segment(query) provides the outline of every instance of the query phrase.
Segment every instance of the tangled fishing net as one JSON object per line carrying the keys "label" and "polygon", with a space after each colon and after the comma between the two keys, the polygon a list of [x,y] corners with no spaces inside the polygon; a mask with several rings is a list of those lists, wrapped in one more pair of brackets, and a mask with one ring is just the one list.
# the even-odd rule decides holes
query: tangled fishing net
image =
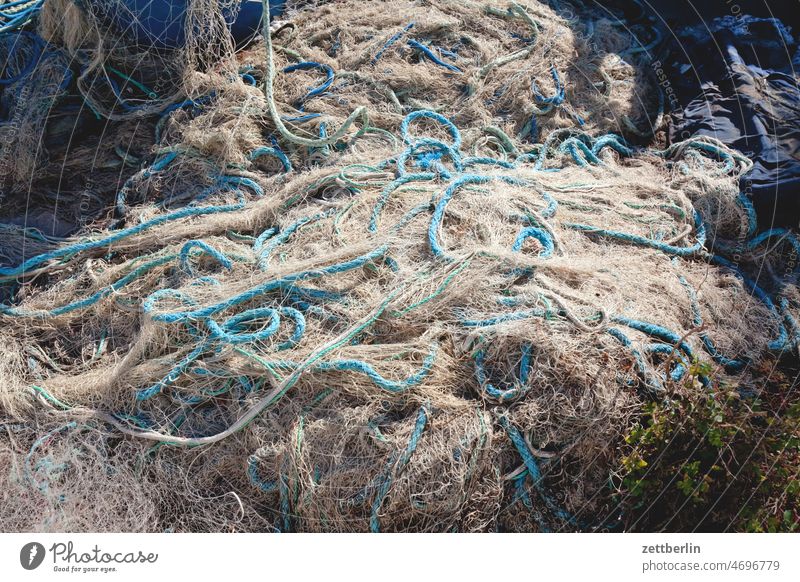
{"label": "tangled fishing net", "polygon": [[[542,2],[332,2],[290,11],[288,20],[244,50],[235,53],[217,3],[190,2],[186,48],[171,54],[150,48],[109,50],[100,17],[55,0],[45,3],[38,25],[52,54],[89,58],[73,84],[89,109],[110,123],[108,138],[129,148],[100,148],[110,166],[85,164],[96,137],[43,161],[33,185],[55,171],[52,160],[94,170],[89,180],[104,180],[99,218],[66,239],[8,224],[2,230],[18,247],[0,269],[7,299],[1,306],[0,391],[3,529],[187,531],[529,531],[610,529],[626,522],[608,484],[621,437],[643,404],[681,390],[712,390],[724,383],[746,386],[764,361],[797,348],[794,234],[780,229],[757,233],[754,211],[737,186],[750,161],[712,139],[696,139],[662,148],[637,145],[660,130],[659,99],[642,62],[647,46],[622,25],[585,9],[566,17]],[[119,72],[151,92],[136,103],[96,78],[114,64]],[[63,14],[70,14],[75,27],[55,33]],[[53,80],[32,88],[53,95]]]}

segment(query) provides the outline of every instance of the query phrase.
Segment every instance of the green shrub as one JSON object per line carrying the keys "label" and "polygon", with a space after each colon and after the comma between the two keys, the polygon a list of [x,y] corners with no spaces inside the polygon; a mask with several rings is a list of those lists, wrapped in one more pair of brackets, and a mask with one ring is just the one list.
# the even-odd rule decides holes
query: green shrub
{"label": "green shrub", "polygon": [[627,432],[622,450],[620,467],[613,480],[616,489],[615,500],[623,510],[623,523],[629,531],[760,531],[779,532],[800,531],[800,386],[775,372],[774,367],[764,363],[761,385],[740,390],[717,385],[710,389],[702,388],[696,378],[711,373],[707,366],[693,365],[690,380],[684,385],[672,387],[661,400],[646,404],[638,421]]}

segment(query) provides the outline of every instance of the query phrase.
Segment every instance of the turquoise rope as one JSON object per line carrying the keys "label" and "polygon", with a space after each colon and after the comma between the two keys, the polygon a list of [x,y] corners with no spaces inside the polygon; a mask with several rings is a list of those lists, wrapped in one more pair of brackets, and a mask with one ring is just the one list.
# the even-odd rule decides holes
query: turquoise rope
{"label": "turquoise rope", "polygon": [[450,183],[437,202],[428,229],[428,239],[430,248],[435,257],[444,260],[452,260],[446,254],[438,239],[438,232],[446,210],[447,206],[455,193],[462,187],[466,185],[476,185],[485,184],[497,180],[513,185],[523,185],[527,183],[523,180],[507,176],[489,176],[473,174],[463,174]]}
{"label": "turquoise rope", "polygon": [[166,313],[154,313],[156,304],[165,296],[165,290],[153,292],[144,302],[143,306],[144,312],[150,314],[153,320],[168,323],[174,323],[206,318],[216,313],[246,302],[265,294],[282,288],[297,281],[320,278],[326,275],[345,272],[362,266],[384,256],[388,249],[388,245],[382,245],[377,248],[365,254],[345,262],[318,269],[296,273],[273,281],[269,281],[215,304],[189,311]]}
{"label": "turquoise rope", "polygon": [[150,271],[175,259],[177,255],[168,255],[144,264],[105,288],[87,297],[53,309],[32,311],[5,305],[0,305],[0,314],[18,317],[38,317],[43,318],[54,317],[82,309],[88,308],[121,289]]}
{"label": "turquoise rope", "polygon": [[412,22],[407,25],[400,31],[391,36],[373,58],[371,64],[376,64],[386,51],[393,45],[408,31],[415,25],[415,22]]}
{"label": "turquoise rope", "polygon": [[517,237],[512,247],[512,251],[517,252],[521,251],[525,240],[529,238],[533,238],[539,242],[543,247],[539,254],[540,258],[548,258],[553,255],[555,249],[553,240],[550,233],[542,229],[534,227],[527,227],[522,230]]}
{"label": "turquoise rope", "polygon": [[788,334],[784,325],[782,317],[771,298],[758,284],[747,277],[740,271],[737,265],[718,255],[711,255],[709,260],[713,263],[727,268],[737,276],[744,284],[764,305],[772,314],[778,325],[778,337],[769,343],[767,347],[770,351],[783,352],[789,347],[789,341]]}
{"label": "turquoise rope", "polygon": [[703,251],[706,240],[706,231],[701,217],[697,211],[694,211],[697,243],[688,247],[680,247],[664,243],[660,241],[634,234],[611,230],[604,229],[594,226],[582,224],[568,223],[564,223],[564,226],[570,228],[590,234],[619,240],[628,243],[651,248],[661,251],[669,255],[684,257],[694,256],[699,254]]}
{"label": "turquoise rope", "polygon": [[415,140],[410,137],[409,130],[410,123],[415,120],[424,118],[436,121],[445,127],[453,139],[451,146],[454,150],[459,150],[462,143],[461,134],[455,125],[447,118],[435,112],[427,110],[419,110],[411,113],[405,117],[400,126],[400,131],[404,142],[409,145],[415,143]]}
{"label": "turquoise rope", "polygon": [[286,173],[291,172],[293,168],[291,163],[287,156],[277,147],[259,147],[248,154],[248,158],[250,161],[254,161],[259,158],[265,156],[273,157],[279,160],[283,168]]}
{"label": "turquoise rope", "polygon": [[664,389],[663,385],[649,372],[649,369],[640,351],[634,347],[630,339],[620,330],[616,328],[607,328],[607,333],[619,341],[624,347],[628,348],[634,358],[635,365],[645,384],[648,389],[654,392],[658,392]]}
{"label": "turquoise rope", "polygon": [[278,487],[277,482],[264,480],[259,476],[258,467],[259,459],[253,454],[248,460],[248,465],[247,474],[250,481],[254,486],[264,492],[270,493],[275,491]]}
{"label": "turquoise rope", "polygon": [[[188,207],[172,213],[156,217],[135,226],[124,229],[112,235],[97,240],[74,244],[38,255],[27,260],[15,267],[0,267],[0,275],[7,276],[20,276],[36,267],[55,259],[68,257],[85,251],[108,247],[112,244],[160,225],[183,218],[230,212],[242,209],[245,205],[244,196],[240,194],[238,203],[208,207]],[[263,190],[258,184],[247,178],[227,176],[222,176],[218,182],[221,189],[232,187],[244,186],[250,188],[259,196],[263,194]]]}
{"label": "turquoise rope", "polygon": [[[706,332],[700,332],[699,336],[706,350],[713,360],[724,367],[731,372],[739,372],[746,366],[748,362],[742,359],[734,359],[728,358],[718,352],[715,345]],[[697,295],[695,290],[684,276],[678,275],[679,281],[686,290],[690,300],[693,319],[692,323],[695,327],[699,328],[703,325],[703,321],[698,300]]]}
{"label": "turquoise rope", "polygon": [[531,358],[532,348],[531,344],[523,344],[518,377],[514,379],[511,387],[507,388],[499,388],[493,385],[489,380],[485,365],[485,354],[483,350],[479,350],[474,356],[475,374],[479,385],[486,395],[503,403],[521,398],[525,396],[531,387],[528,381],[532,366]]}
{"label": "turquoise rope", "polygon": [[231,261],[222,253],[203,241],[194,239],[189,241],[183,245],[179,255],[179,262],[182,269],[192,276],[194,272],[190,262],[190,258],[192,249],[197,248],[201,250],[200,254],[206,254],[210,256],[228,270],[232,269],[233,265]]}
{"label": "turquoise rope", "polygon": [[463,74],[462,70],[456,66],[446,62],[436,56],[430,48],[423,44],[415,40],[412,39],[407,41],[408,46],[419,51],[427,58],[437,65],[451,71]]}
{"label": "turquoise rope", "polygon": [[44,445],[59,433],[77,428],[77,422],[70,422],[65,425],[50,431],[35,441],[25,458],[25,474],[26,480],[44,494],[48,491],[49,487],[47,483],[38,482],[34,476],[34,470],[32,466],[32,459],[36,452]]}
{"label": "turquoise rope", "polygon": [[547,506],[561,519],[571,524],[576,524],[575,518],[555,503],[546,491],[542,482],[543,478],[537,462],[531,453],[522,435],[516,427],[511,424],[504,415],[500,419],[500,423],[508,435],[510,439],[520,455],[538,493]]}
{"label": "turquoise rope", "polygon": [[[313,371],[356,372],[366,376],[380,389],[390,393],[402,393],[419,384],[431,373],[438,351],[438,344],[432,344],[428,353],[425,357],[419,370],[410,376],[400,381],[389,380],[377,372],[372,365],[362,360],[350,359],[343,359],[317,363],[308,369]],[[268,362],[270,366],[279,369],[292,370],[297,368],[300,364],[288,361]]]}
{"label": "turquoise rope", "polygon": [[373,233],[377,231],[377,226],[380,215],[383,209],[387,203],[392,193],[405,184],[415,181],[427,181],[435,179],[436,175],[432,173],[419,173],[415,174],[406,174],[401,176],[385,186],[374,206],[370,219],[368,230]]}
{"label": "turquoise rope", "polygon": [[[394,472],[395,476],[399,475],[410,460],[417,447],[425,428],[428,418],[428,413],[425,406],[422,406],[418,413],[415,425],[405,450],[400,457],[395,467]],[[380,533],[380,524],[379,513],[384,500],[391,486],[392,480],[392,475],[391,468],[394,463],[391,460],[385,475],[381,481],[374,501],[371,508],[370,527],[371,532],[376,533]]]}

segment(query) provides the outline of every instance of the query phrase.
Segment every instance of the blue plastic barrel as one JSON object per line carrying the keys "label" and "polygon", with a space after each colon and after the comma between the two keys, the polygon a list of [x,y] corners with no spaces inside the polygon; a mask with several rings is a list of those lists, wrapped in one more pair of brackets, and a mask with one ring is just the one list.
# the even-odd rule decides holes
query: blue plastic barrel
{"label": "blue plastic barrel", "polygon": [[[188,0],[119,0],[113,3],[106,0],[88,0],[92,6],[93,12],[106,20],[128,38],[139,45],[161,48],[181,48],[185,41],[185,20]],[[242,0],[240,9],[235,18],[227,11],[223,12],[237,44],[243,44],[252,39],[259,31],[263,12],[262,0]],[[270,12],[271,17],[280,16],[285,8],[286,0],[269,0]],[[119,1],[125,5],[126,9],[119,9]]]}

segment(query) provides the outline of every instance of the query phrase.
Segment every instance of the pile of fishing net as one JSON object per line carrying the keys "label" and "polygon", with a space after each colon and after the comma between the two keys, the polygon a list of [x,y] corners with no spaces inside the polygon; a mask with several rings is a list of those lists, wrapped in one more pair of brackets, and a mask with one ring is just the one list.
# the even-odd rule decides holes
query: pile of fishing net
{"label": "pile of fishing net", "polygon": [[[601,48],[570,30],[598,31],[594,20],[566,19],[539,2],[406,2],[404,10],[349,0],[300,11],[280,30],[219,67],[196,63],[183,71],[186,100],[167,108],[148,156],[108,203],[114,218],[65,240],[43,239],[22,262],[0,267],[10,298],[1,305],[0,391],[3,529],[198,531],[490,531],[600,530],[626,526],[626,503],[613,495],[622,437],[643,405],[677,393],[756,384],[764,366],[797,347],[796,238],[787,230],[757,231],[752,208],[737,186],[750,161],[710,139],[696,139],[663,148],[633,146],[624,136],[625,123],[603,113],[603,86],[577,93],[580,61],[629,47]],[[548,76],[561,100],[541,102]],[[210,93],[192,95],[197,79],[216,85]],[[323,72],[323,85],[301,76]]]}
{"label": "pile of fishing net", "polygon": [[[621,131],[630,137],[649,136],[661,122],[662,103],[645,54],[659,37],[644,19],[622,21],[606,11],[564,5],[559,11],[539,2],[296,2],[288,2],[288,18],[276,28],[275,69],[284,73],[275,93],[284,124],[302,136],[316,138],[352,117],[369,121],[369,135],[390,141],[404,115],[415,109],[435,109],[480,138],[475,145],[499,150],[504,134],[531,143],[542,141],[554,128],[577,127],[592,132]],[[199,0],[185,3],[183,42],[178,48],[125,33],[136,28],[136,16],[123,0],[96,0],[78,5],[71,0],[46,0],[42,4],[36,27],[4,34],[0,60],[5,63],[3,105],[0,115],[0,175],[6,196],[0,219],[27,214],[27,224],[61,237],[91,223],[103,222],[108,201],[156,151],[179,146],[196,150],[199,164],[217,167],[244,162],[244,154],[263,141],[264,98],[259,87],[266,75],[263,42],[257,40],[237,53],[227,29],[239,3]],[[311,150],[287,152],[312,164],[331,152]]]}

